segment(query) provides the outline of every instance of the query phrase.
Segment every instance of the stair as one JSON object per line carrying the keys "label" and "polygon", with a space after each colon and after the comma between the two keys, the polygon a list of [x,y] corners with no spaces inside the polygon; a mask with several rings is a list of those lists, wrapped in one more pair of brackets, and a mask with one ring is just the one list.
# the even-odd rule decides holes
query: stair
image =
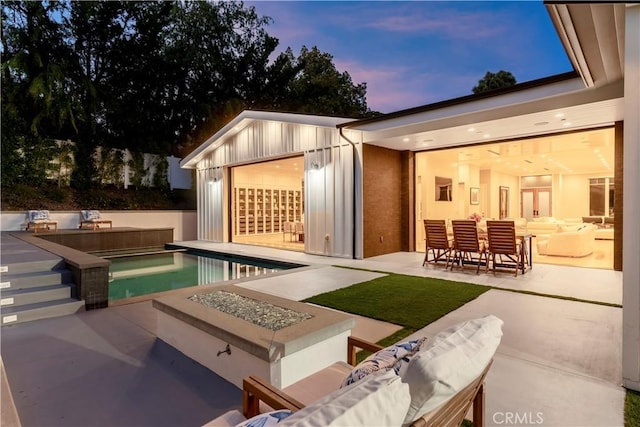
{"label": "stair", "polygon": [[75,291],[75,286],[71,281],[71,273],[63,268],[64,264],[62,259],[48,252],[8,235],[3,234],[1,247],[2,253],[2,264],[0,268],[0,320],[2,326],[72,314],[84,310],[84,301],[80,301],[71,297]]}

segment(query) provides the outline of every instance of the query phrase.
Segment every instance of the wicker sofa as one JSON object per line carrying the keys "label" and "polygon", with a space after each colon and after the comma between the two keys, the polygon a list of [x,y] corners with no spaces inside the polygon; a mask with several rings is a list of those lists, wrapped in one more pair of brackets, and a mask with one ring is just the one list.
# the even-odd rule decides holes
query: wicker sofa
{"label": "wicker sofa", "polygon": [[[460,426],[471,407],[474,427],[484,426],[484,380],[502,336],[502,320],[491,315],[457,324],[428,340],[412,340],[382,349],[375,344],[350,337],[348,361],[355,363],[355,347],[377,352],[354,368],[342,362],[338,362],[280,391],[261,378],[250,376],[243,381],[243,400],[242,411],[232,410],[206,424],[206,427],[229,426],[263,425],[264,418],[278,418],[269,422],[289,426],[367,426],[374,425],[397,426]],[[406,346],[414,342],[413,349]]]}

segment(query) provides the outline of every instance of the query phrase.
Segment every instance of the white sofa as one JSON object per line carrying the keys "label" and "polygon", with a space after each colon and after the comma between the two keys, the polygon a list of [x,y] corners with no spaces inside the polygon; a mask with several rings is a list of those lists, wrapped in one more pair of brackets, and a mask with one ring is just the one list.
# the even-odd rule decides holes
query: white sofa
{"label": "white sofa", "polygon": [[[282,390],[277,389],[255,376],[247,377],[243,383],[243,413],[232,410],[209,422],[204,427],[223,426],[269,425],[296,426],[360,426],[383,425],[387,426],[460,425],[467,411],[473,406],[474,426],[484,426],[484,379],[502,337],[502,320],[490,314],[482,318],[462,322],[441,332],[431,339],[407,341],[378,351],[354,368],[339,362]],[[376,345],[355,339],[355,346],[370,349]],[[350,351],[349,360],[355,359],[355,351]],[[254,417],[245,421],[245,417]]]}
{"label": "white sofa", "polygon": [[583,257],[592,253],[594,249],[596,226],[592,224],[582,224],[577,229],[573,226],[556,226],[556,230],[545,237],[540,236],[537,242],[537,250],[540,255],[560,256],[571,257]]}
{"label": "white sofa", "polygon": [[574,226],[576,229],[583,224],[582,219],[580,218],[567,218],[560,220],[553,217],[540,217],[533,219],[527,223],[527,231],[536,237],[541,235],[545,236],[553,233],[557,230],[559,226]]}

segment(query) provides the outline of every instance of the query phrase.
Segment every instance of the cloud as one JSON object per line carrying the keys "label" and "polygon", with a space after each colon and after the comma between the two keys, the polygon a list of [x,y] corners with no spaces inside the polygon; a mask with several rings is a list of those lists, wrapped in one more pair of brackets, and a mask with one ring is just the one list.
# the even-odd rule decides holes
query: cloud
{"label": "cloud", "polygon": [[403,66],[383,66],[351,60],[347,61],[335,60],[336,68],[340,71],[347,71],[355,84],[367,83],[367,103],[370,109],[385,113],[423,104],[428,102],[423,91],[416,90],[416,86],[421,86],[421,78],[411,67]]}
{"label": "cloud", "polygon": [[[509,9],[501,10],[501,5],[487,7],[488,3],[480,3],[474,9],[470,10],[469,3],[465,2],[458,4],[454,2],[390,2],[379,4],[372,8],[369,2],[356,2],[335,17],[336,23],[352,28],[367,28],[392,33],[412,34],[427,37],[435,36],[455,40],[474,40],[490,38],[509,34],[510,25],[514,21]],[[384,8],[384,13],[379,12]]]}

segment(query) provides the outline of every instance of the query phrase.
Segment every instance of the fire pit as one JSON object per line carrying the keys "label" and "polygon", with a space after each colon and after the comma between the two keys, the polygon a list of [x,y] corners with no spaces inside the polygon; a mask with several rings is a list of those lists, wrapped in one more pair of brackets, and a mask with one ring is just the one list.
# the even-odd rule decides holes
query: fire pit
{"label": "fire pit", "polygon": [[230,285],[202,291],[189,297],[179,296],[161,297],[153,301],[153,307],[158,310],[157,336],[180,351],[239,387],[244,377],[253,374],[260,375],[278,387],[285,387],[339,360],[345,361],[347,337],[355,323],[354,318],[339,312]]}

